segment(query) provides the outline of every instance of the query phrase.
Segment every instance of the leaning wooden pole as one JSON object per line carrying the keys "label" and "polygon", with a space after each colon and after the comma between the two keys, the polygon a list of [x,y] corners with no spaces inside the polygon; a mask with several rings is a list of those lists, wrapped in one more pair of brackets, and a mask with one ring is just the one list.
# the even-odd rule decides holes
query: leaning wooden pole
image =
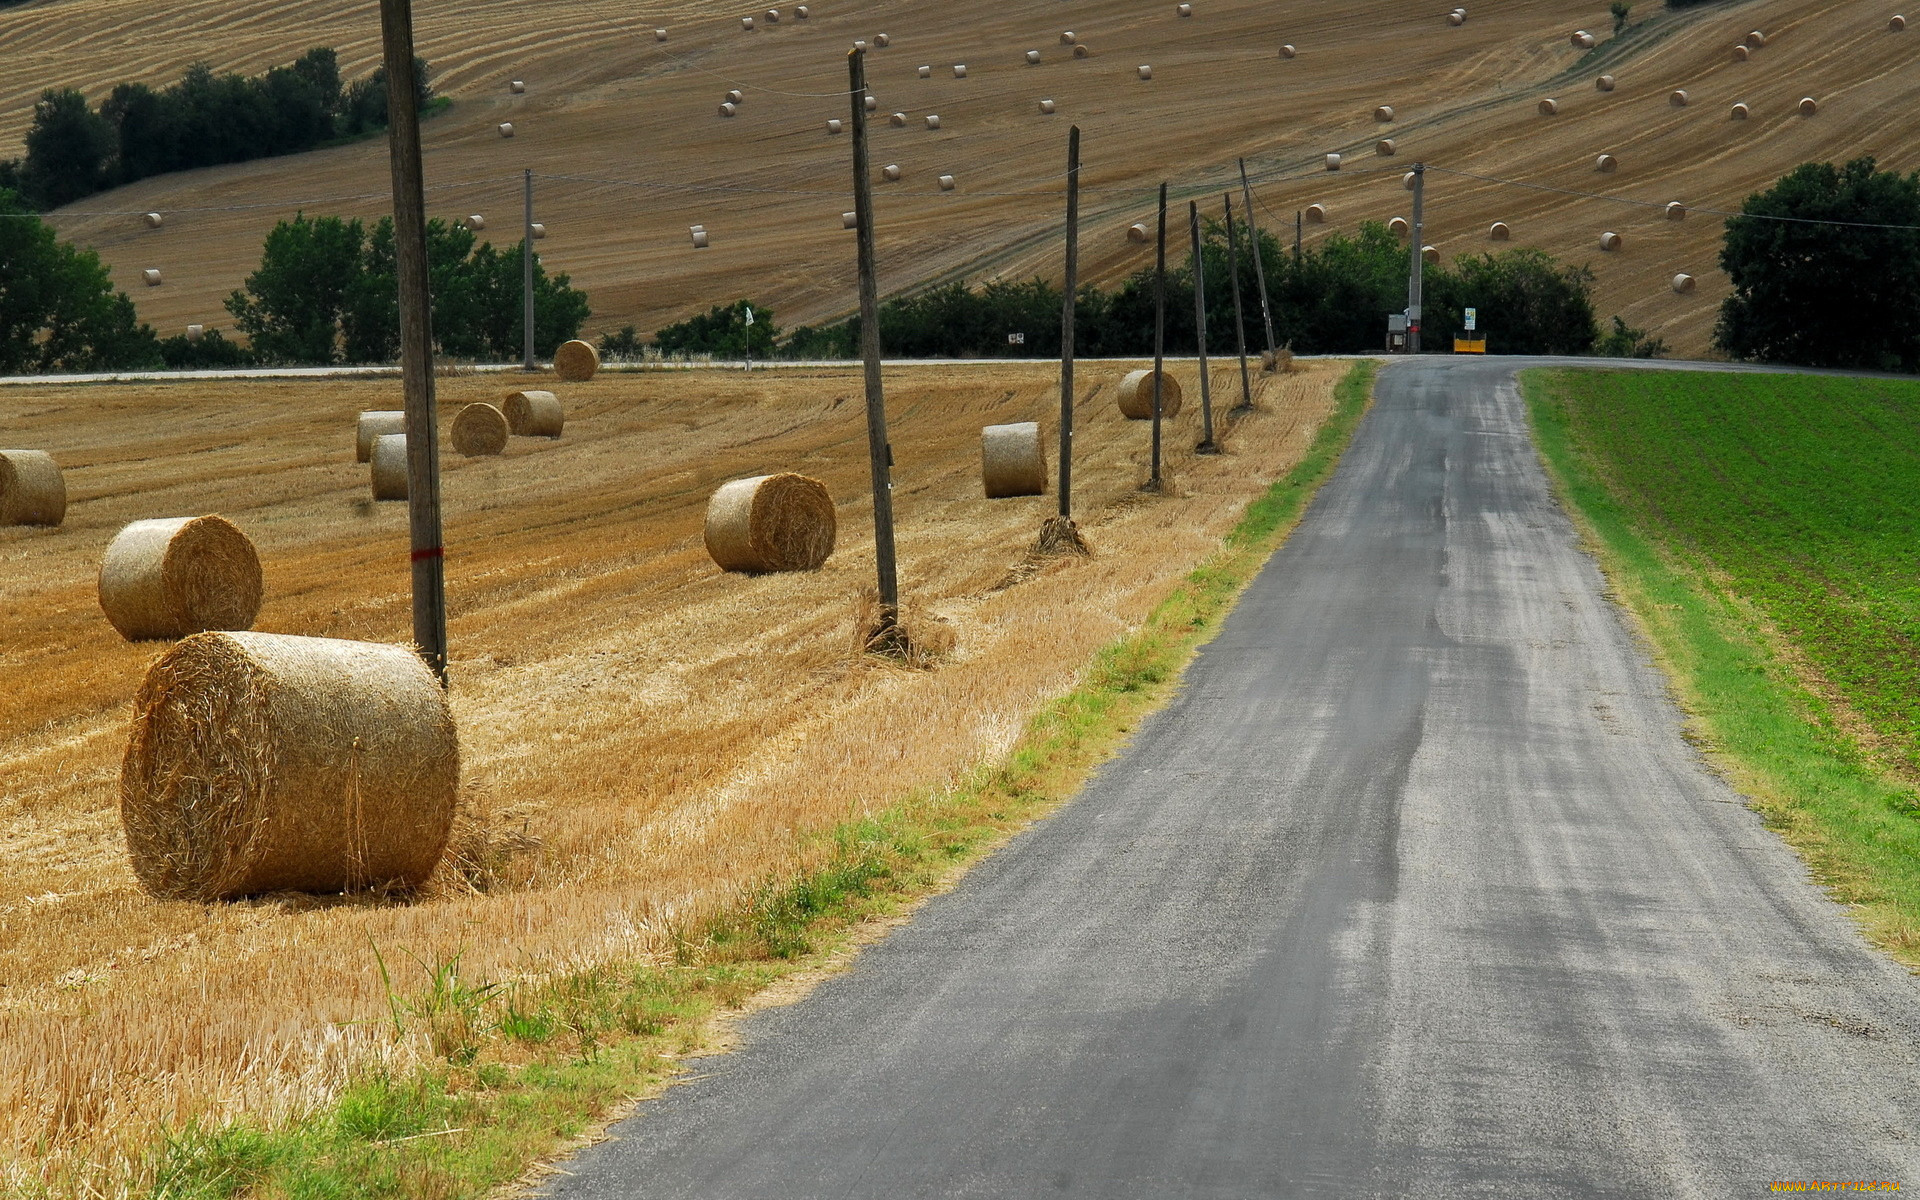
{"label": "leaning wooden pole", "polygon": [[1204,263],[1200,220],[1197,202],[1190,201],[1190,228],[1192,252],[1197,350],[1198,356],[1200,390],[1203,421],[1203,439],[1196,448],[1196,453],[1209,454],[1217,453],[1210,402],[1210,383],[1207,356],[1206,318],[1204,288]]}
{"label": "leaning wooden pole", "polygon": [[523,370],[530,372],[536,370],[534,275],[534,252],[531,244],[534,239],[534,194],[533,173],[528,168],[524,175],[522,282],[523,290]]}
{"label": "leaning wooden pole", "polygon": [[1154,283],[1155,313],[1151,464],[1148,490],[1162,490],[1162,383],[1165,319],[1165,273],[1167,185],[1164,181],[1159,188],[1156,264]]}
{"label": "leaning wooden pole", "polygon": [[1266,340],[1266,362],[1271,369],[1277,366],[1278,360],[1274,328],[1265,273],[1262,247],[1253,208],[1253,200],[1243,157],[1237,161],[1242,185],[1244,207],[1260,293],[1261,310]]}
{"label": "leaning wooden pole", "polygon": [[416,69],[410,0],[381,0],[384,59],[388,88],[390,149],[408,474],[413,603],[413,636],[419,652],[444,686],[448,677],[443,535],[440,505],[437,428],[422,158],[418,120]]}
{"label": "leaning wooden pole", "polygon": [[1244,320],[1238,270],[1239,256],[1236,226],[1232,210],[1231,197],[1229,193],[1223,196],[1229,245],[1229,277],[1231,281],[1235,315],[1235,332],[1243,390],[1242,402],[1231,411],[1238,413],[1252,411],[1250,383],[1244,332]]}
{"label": "leaning wooden pole", "polygon": [[1066,213],[1066,239],[1064,293],[1062,308],[1058,486],[1058,516],[1064,521],[1072,521],[1071,487],[1072,475],[1075,335],[1078,258],[1077,241],[1079,209],[1080,130],[1076,124],[1069,131]]}
{"label": "leaning wooden pole", "polygon": [[879,603],[880,609],[872,640],[879,643],[897,629],[899,612],[890,475],[892,456],[886,428],[874,255],[872,198],[870,185],[865,98],[864,51],[856,47],[848,55],[852,120],[853,169],[860,320],[860,344],[864,368]]}

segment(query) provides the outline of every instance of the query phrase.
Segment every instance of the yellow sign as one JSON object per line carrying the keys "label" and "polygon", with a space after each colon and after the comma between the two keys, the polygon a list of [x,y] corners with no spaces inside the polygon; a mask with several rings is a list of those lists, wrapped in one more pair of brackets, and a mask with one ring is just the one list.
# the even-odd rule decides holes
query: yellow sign
{"label": "yellow sign", "polygon": [[1484,338],[1478,339],[1472,339],[1455,337],[1453,345],[1454,353],[1469,353],[1486,354],[1486,343]]}

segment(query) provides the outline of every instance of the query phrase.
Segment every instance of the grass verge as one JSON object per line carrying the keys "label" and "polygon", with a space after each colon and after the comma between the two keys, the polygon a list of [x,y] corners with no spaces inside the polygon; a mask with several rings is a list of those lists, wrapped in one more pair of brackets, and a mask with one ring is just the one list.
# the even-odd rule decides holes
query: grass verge
{"label": "grass verge", "polygon": [[[1806,657],[1755,597],[1765,586],[1741,587],[1749,567],[1729,568],[1685,534],[1688,484],[1669,472],[1661,486],[1638,486],[1626,457],[1638,445],[1676,452],[1669,438],[1635,437],[1616,443],[1597,430],[1603,400],[1615,386],[1649,387],[1640,371],[1629,384],[1601,372],[1535,370],[1520,376],[1539,449],[1556,490],[1667,673],[1689,722],[1688,732],[1763,818],[1795,848],[1834,898],[1851,906],[1870,939],[1910,967],[1920,967],[1920,828],[1913,789],[1884,769],[1847,728],[1852,722],[1810,677]],[[1731,486],[1704,450],[1691,466],[1673,465]],[[1743,446],[1728,457],[1749,457],[1752,448]],[[1727,505],[1737,508],[1746,498],[1732,494]],[[1723,386],[1703,375],[1707,390]],[[1684,379],[1662,384],[1685,389]]]}
{"label": "grass verge", "polygon": [[[798,878],[771,882],[733,913],[680,935],[674,963],[609,965],[529,985],[509,986],[463,978],[459,956],[437,962],[383,963],[394,1036],[422,1036],[435,1054],[433,1065],[402,1077],[375,1074],[357,1081],[326,1110],[277,1128],[243,1120],[216,1127],[189,1125],[172,1132],[153,1155],[152,1200],[462,1200],[512,1180],[623,1102],[670,1079],[680,1059],[709,1045],[713,1017],[844,947],[861,923],[893,914],[942,887],[1016,831],[1072,796],[1093,766],[1115,751],[1141,717],[1166,698],[1175,676],[1295,523],[1346,447],[1369,401],[1376,363],[1360,360],[1337,387],[1335,408],[1302,460],[1250,505],[1218,551],[1185,578],[1137,631],[1100,651],[1078,687],[1042,708],[1005,762],[981,768],[956,789],[914,796],[822,835],[824,865]],[[394,978],[423,981],[403,989]]]}

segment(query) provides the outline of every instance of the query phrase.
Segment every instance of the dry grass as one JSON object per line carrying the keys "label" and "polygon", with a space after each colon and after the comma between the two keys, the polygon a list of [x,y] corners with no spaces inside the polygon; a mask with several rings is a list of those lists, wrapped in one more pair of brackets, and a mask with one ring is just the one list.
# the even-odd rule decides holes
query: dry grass
{"label": "dry grass", "polygon": [[[409,634],[405,506],[372,504],[352,452],[353,414],[394,402],[390,381],[13,388],[0,394],[21,437],[58,453],[74,497],[66,529],[1,531],[0,818],[0,1183],[89,1176],[109,1194],[160,1123],[249,1111],[270,1119],[325,1101],[355,1067],[424,1051],[387,1039],[375,944],[394,965],[460,953],[472,978],[513,978],[664,952],[677,930],[764,879],[803,866],[797,838],[921,787],[936,787],[1005,750],[1039,702],[1066,689],[1095,649],[1139,622],[1323,422],[1341,367],[1314,362],[1303,373],[1262,379],[1262,408],[1230,428],[1232,456],[1176,459],[1182,498],[1141,497],[1146,434],[1113,408],[1114,366],[1086,372],[1075,493],[1094,556],[1027,557],[1053,501],[981,499],[977,444],[982,424],[1043,418],[1057,400],[1056,370],[1045,365],[902,369],[889,377],[905,620],[927,645],[951,639],[933,670],[910,670],[852,650],[858,595],[873,573],[860,382],[856,371],[616,374],[567,389],[568,438],[515,442],[503,458],[448,459],[445,488],[453,682],[467,777],[454,855],[422,899],[287,897],[214,905],[149,900],[132,878],[113,800],[129,702],[155,647],[126,645],[102,619],[91,592],[100,552],[122,523],[154,511],[223,511],[256,540],[267,572],[259,629],[399,642]],[[817,572],[745,578],[715,570],[702,546],[703,507],[719,481],[777,468],[821,477],[839,500],[840,550]],[[441,381],[443,413],[505,391],[505,381],[465,375]],[[1168,445],[1192,445],[1199,417],[1187,413]]]}

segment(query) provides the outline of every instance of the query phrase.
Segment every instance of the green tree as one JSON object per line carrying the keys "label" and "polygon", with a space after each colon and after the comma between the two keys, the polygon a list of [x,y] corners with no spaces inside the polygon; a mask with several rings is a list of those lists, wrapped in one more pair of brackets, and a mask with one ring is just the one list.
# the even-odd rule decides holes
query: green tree
{"label": "green tree", "polygon": [[329,364],[339,360],[336,346],[341,323],[359,281],[367,238],[361,222],[328,216],[309,219],[302,214],[277,224],[267,236],[261,266],[224,303],[239,329],[249,337],[254,354],[263,361]]}
{"label": "green tree", "polygon": [[1595,353],[1605,357],[1638,358],[1652,359],[1665,356],[1669,348],[1663,339],[1650,336],[1646,330],[1630,326],[1619,316],[1612,316],[1613,329],[1596,344]]}
{"label": "green tree", "polygon": [[1444,349],[1465,332],[1464,308],[1478,309],[1480,330],[1493,352],[1534,355],[1580,355],[1591,351],[1599,334],[1591,298],[1592,273],[1584,267],[1563,266],[1545,252],[1534,248],[1514,248],[1504,252],[1461,256],[1446,268],[1429,270],[1424,298],[1423,335],[1427,348]]}
{"label": "green tree", "polygon": [[0,373],[157,368],[161,360],[153,330],[137,322],[132,300],[113,289],[108,272],[95,253],[61,242],[16,193],[0,189]]}
{"label": "green tree", "polygon": [[27,200],[41,210],[56,208],[97,192],[107,185],[109,165],[115,149],[115,133],[107,121],[89,108],[84,96],[76,89],[48,90],[35,106],[33,122],[25,138],[27,154],[18,176]]}
{"label": "green tree", "polygon": [[1803,163],[1766,191],[1747,197],[1740,216],[1727,220],[1720,263],[1735,289],[1722,306],[1714,336],[1715,344],[1734,358],[1825,367],[1920,370],[1920,329],[1910,317],[1920,303],[1920,172],[1907,175],[1877,169],[1874,158],[1863,157],[1838,168],[1828,163]]}
{"label": "green tree", "polygon": [[665,327],[656,332],[655,343],[663,353],[706,354],[725,359],[743,358],[750,344],[754,358],[773,358],[773,343],[778,332],[771,310],[754,307],[754,325],[746,325],[746,312],[750,305],[744,298],[727,305],[713,305],[708,312]]}

